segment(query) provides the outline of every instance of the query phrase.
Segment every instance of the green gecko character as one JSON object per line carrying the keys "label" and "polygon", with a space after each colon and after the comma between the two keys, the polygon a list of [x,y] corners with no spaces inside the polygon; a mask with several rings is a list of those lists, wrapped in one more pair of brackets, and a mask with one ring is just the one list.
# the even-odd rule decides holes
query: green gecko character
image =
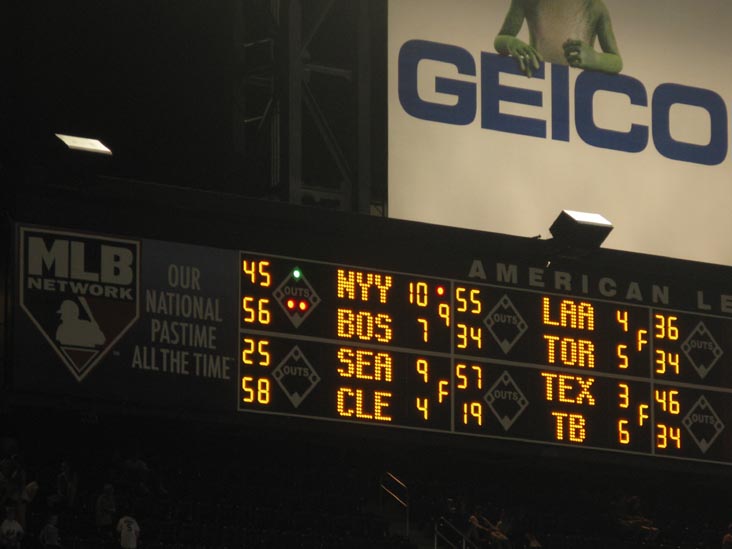
{"label": "green gecko character", "polygon": [[[521,71],[530,78],[542,61],[613,74],[619,73],[622,68],[622,61],[613,31],[608,10],[602,0],[512,0],[502,28],[493,42],[498,53],[516,58]],[[528,25],[530,44],[524,42],[517,37],[525,19]],[[602,53],[594,49],[595,38],[599,39]]]}

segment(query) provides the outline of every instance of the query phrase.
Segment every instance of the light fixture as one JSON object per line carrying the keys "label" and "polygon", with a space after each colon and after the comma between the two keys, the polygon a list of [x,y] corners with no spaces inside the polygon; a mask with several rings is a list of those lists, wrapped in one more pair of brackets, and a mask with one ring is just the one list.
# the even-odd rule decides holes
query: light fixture
{"label": "light fixture", "polygon": [[572,250],[579,252],[587,252],[599,248],[613,228],[612,223],[599,214],[574,211],[570,210],[563,210],[549,228],[555,242],[560,248]]}
{"label": "light fixture", "polygon": [[61,134],[55,133],[56,137],[60,139],[69,149],[88,152],[110,156],[112,155],[112,151],[100,141],[95,139]]}

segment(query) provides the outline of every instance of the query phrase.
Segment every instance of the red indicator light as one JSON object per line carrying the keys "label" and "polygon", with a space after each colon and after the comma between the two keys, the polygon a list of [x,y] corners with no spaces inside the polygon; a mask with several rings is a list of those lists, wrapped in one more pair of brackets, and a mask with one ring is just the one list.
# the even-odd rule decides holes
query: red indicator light
{"label": "red indicator light", "polygon": [[300,311],[304,312],[308,309],[309,305],[309,303],[308,302],[303,300],[299,302],[299,307]]}
{"label": "red indicator light", "polygon": [[437,295],[440,296],[440,297],[445,295],[445,288],[442,286],[438,286],[436,289]]}
{"label": "red indicator light", "polygon": [[291,310],[295,309],[296,305],[296,303],[294,299],[288,299],[286,303],[287,308]]}

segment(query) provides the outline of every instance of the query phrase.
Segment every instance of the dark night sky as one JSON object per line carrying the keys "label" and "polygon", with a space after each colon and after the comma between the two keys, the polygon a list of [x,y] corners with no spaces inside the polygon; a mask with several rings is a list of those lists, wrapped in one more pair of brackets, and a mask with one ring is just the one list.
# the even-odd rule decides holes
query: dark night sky
{"label": "dark night sky", "polygon": [[[262,59],[246,60],[242,43],[246,40],[258,40],[277,27],[261,11],[270,5],[266,0],[10,0],[9,17],[0,17],[0,60],[5,68],[0,84],[0,163],[22,167],[43,166],[56,178],[56,166],[80,161],[72,158],[53,133],[65,133],[100,139],[114,151],[113,159],[81,159],[94,163],[94,171],[108,175],[259,196],[270,192],[268,135],[251,135],[252,124],[243,131],[244,101],[255,115],[264,110],[268,92],[244,86],[244,74]],[[355,68],[357,1],[306,0],[303,6],[303,30],[309,31],[327,6],[328,10],[319,30],[302,56],[306,62],[344,69]],[[356,75],[346,78],[312,72],[306,78],[354,174],[357,169]],[[375,0],[368,5],[372,12],[372,119],[374,126],[374,177],[385,190],[385,24],[386,2]],[[303,110],[303,184],[337,187],[343,179],[309,113]],[[274,75],[283,73],[277,66],[279,50],[275,46]],[[282,3],[283,22],[287,2]]]}
{"label": "dark night sky", "polygon": [[82,1],[14,2],[13,16],[3,23],[11,65],[5,85],[3,137],[12,157],[34,162],[46,161],[58,145],[52,136],[55,132],[98,137],[115,152],[110,168],[115,174],[142,178],[186,182],[204,179],[235,180],[233,124],[233,104],[238,65],[235,38],[237,2],[230,0],[132,2],[128,0]]}

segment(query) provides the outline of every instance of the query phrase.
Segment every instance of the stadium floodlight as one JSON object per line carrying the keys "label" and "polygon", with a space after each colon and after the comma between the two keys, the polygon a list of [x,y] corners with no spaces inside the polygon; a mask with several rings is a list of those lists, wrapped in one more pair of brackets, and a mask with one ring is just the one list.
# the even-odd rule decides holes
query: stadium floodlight
{"label": "stadium floodlight", "polygon": [[113,152],[100,141],[96,139],[60,134],[56,133],[55,136],[61,140],[69,149],[82,151],[111,156]]}
{"label": "stadium floodlight", "polygon": [[612,223],[599,214],[574,211],[570,210],[563,210],[553,223],[549,229],[556,243],[567,248],[587,251],[599,248],[613,228]]}

